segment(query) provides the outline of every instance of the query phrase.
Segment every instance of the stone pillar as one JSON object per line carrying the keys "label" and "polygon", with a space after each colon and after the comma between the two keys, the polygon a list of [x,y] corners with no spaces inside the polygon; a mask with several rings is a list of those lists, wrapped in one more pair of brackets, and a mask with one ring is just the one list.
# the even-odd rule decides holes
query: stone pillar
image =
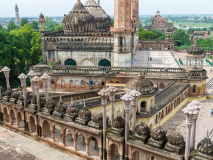
{"label": "stone pillar", "polygon": [[48,88],[49,81],[50,75],[49,77],[47,73],[44,73],[41,77],[41,78],[43,82],[43,86],[45,93],[46,102],[47,102],[49,97]]}
{"label": "stone pillar", "polygon": [[142,94],[141,93],[135,90],[131,91],[130,93],[133,99],[132,102],[133,110],[133,114],[132,112],[133,115],[133,117],[132,122],[133,120],[132,124],[133,124],[132,128],[132,132],[135,133],[136,121],[136,110],[138,101],[138,97]]}
{"label": "stone pillar", "polygon": [[99,158],[102,159],[102,148],[99,148]]}
{"label": "stone pillar", "polygon": [[118,89],[115,87],[111,85],[107,90],[108,90],[109,94],[109,98],[111,102],[111,126],[113,126],[114,120],[114,107],[115,95]]}
{"label": "stone pillar", "polygon": [[6,79],[7,89],[10,89],[9,77],[9,73],[11,69],[9,69],[9,68],[5,66],[2,70],[2,71],[4,74]]}
{"label": "stone pillar", "polygon": [[183,113],[184,112],[186,116],[187,132],[186,139],[185,154],[185,160],[188,160],[189,159],[190,149],[190,142],[192,137],[191,136],[191,129],[193,122],[193,118],[195,114],[196,116],[198,112],[191,103],[187,106],[187,107],[183,109]]}
{"label": "stone pillar", "polygon": [[[128,147],[127,143],[129,136],[129,114],[131,102],[133,98],[132,97],[130,94],[131,93],[127,93],[122,97],[120,98],[122,99],[124,103],[125,119],[125,159],[128,159]],[[120,158],[121,160],[121,155]]]}
{"label": "stone pillar", "polygon": [[20,128],[19,125],[19,119],[17,117],[16,121],[17,127]]}
{"label": "stone pillar", "polygon": [[111,160],[110,151],[107,151],[107,160]]}
{"label": "stone pillar", "polygon": [[103,106],[103,159],[105,160],[106,158],[106,128],[107,128],[106,124],[107,126],[106,121],[106,109],[108,94],[108,92],[105,88],[103,89],[98,93],[101,97],[101,102]]}
{"label": "stone pillar", "polygon": [[64,133],[61,133],[62,138],[62,142],[64,146],[66,146],[65,135]]}
{"label": "stone pillar", "polygon": [[53,141],[55,141],[55,135],[54,130],[51,130],[51,136]]}
{"label": "stone pillar", "polygon": [[203,107],[199,101],[197,100],[195,100],[191,102],[191,103],[196,110],[198,111],[197,115],[194,115],[193,118],[193,122],[191,136],[192,138],[191,139],[190,146],[193,151],[195,149],[195,145],[196,131],[196,125],[198,117],[199,112],[202,107]]}
{"label": "stone pillar", "polygon": [[86,151],[88,157],[89,155],[89,143],[90,142],[86,141]]}
{"label": "stone pillar", "polygon": [[74,141],[74,150],[77,151],[77,138],[75,136]]}

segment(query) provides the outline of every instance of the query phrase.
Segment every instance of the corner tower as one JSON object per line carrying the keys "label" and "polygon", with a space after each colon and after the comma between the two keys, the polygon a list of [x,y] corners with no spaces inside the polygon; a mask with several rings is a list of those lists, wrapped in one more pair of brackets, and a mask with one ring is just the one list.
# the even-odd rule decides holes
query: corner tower
{"label": "corner tower", "polygon": [[15,4],[15,8],[16,20],[16,24],[19,24],[19,20],[20,22],[19,17],[19,9],[17,5],[18,4]]}
{"label": "corner tower", "polygon": [[113,66],[125,67],[129,67],[131,66],[132,52],[132,45],[131,40],[132,42],[132,37],[131,35],[134,30],[133,26],[132,28],[131,17],[131,0],[114,0],[114,27],[111,27],[110,31],[114,34],[114,44],[113,62]]}
{"label": "corner tower", "polygon": [[46,26],[46,22],[43,14],[41,13],[39,17],[38,23],[39,27],[39,31],[41,34],[42,44],[42,48],[43,62],[46,62],[47,61],[46,54],[46,48],[45,50],[46,46],[45,40]]}

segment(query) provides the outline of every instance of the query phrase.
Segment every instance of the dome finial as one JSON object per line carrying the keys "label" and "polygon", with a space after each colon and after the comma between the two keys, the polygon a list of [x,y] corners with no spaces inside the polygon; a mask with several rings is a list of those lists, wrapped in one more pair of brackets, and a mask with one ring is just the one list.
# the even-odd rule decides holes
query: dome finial
{"label": "dome finial", "polygon": [[73,106],[74,102],[73,101],[73,97],[71,97],[71,106]]}
{"label": "dome finial", "polygon": [[86,102],[84,100],[84,108],[86,108]]}

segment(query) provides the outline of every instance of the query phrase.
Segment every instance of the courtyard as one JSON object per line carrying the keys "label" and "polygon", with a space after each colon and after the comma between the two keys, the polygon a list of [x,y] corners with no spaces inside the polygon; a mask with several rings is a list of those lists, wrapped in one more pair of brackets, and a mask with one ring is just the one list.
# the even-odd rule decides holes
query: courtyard
{"label": "courtyard", "polygon": [[[211,117],[211,111],[213,108],[213,99],[208,99],[200,103],[204,106],[200,111],[197,122],[196,135],[196,145],[203,139],[204,139],[207,134],[207,130],[210,132],[213,128],[213,124],[212,126],[213,121],[213,117]],[[176,131],[180,133],[185,139],[187,130],[186,125],[186,119],[185,115],[182,111],[182,109],[186,107],[186,105],[180,110],[172,117],[166,122],[162,125],[163,129],[168,132],[166,133],[168,134],[172,132],[172,131]]]}

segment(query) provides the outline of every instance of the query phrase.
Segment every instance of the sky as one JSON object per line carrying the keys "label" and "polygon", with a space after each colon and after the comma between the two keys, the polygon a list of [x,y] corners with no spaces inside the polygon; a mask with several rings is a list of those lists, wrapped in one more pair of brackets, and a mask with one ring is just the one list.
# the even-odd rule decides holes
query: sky
{"label": "sky", "polygon": [[[0,0],[0,17],[14,17],[15,13],[14,9],[16,2],[18,5],[19,9],[20,17],[38,17],[41,12],[46,16],[62,16],[65,14],[69,13],[72,9],[74,5],[77,0]],[[140,2],[139,9],[140,7],[140,15],[154,15],[158,9],[159,9],[162,15],[164,14],[168,15],[169,14],[213,14],[213,0],[139,0]],[[114,13],[114,0],[100,0],[101,2],[100,3],[102,7],[109,15],[113,15]],[[85,0],[81,0],[84,4]]]}

